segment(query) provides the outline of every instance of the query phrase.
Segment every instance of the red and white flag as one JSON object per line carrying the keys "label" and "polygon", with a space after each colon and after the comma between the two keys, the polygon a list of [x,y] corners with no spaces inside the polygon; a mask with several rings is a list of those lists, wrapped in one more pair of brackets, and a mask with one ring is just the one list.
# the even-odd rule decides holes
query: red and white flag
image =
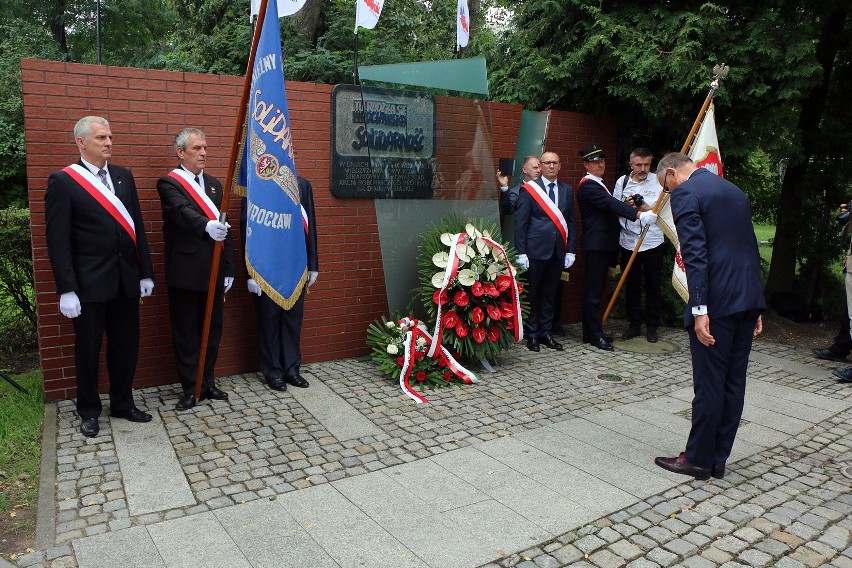
{"label": "red and white flag", "polygon": [[464,47],[468,45],[470,32],[470,19],[468,5],[468,0],[458,0],[457,17],[457,45],[460,47]]}
{"label": "red and white flag", "polygon": [[[307,0],[277,0],[277,9],[279,18],[294,14],[300,10],[305,4]],[[251,0],[251,10],[250,17],[258,16],[261,2],[260,0]]]}
{"label": "red and white flag", "polygon": [[356,0],[356,20],[355,29],[357,34],[358,27],[362,27],[366,29],[372,29],[376,26],[385,0]]}
{"label": "red and white flag", "polygon": [[[714,105],[711,103],[699,128],[698,133],[689,152],[689,156],[699,167],[703,167],[723,178],[723,170],[715,124]],[[688,303],[689,295],[684,265],[680,253],[680,246],[671,210],[670,199],[665,204],[658,213],[658,224],[675,246],[675,261],[672,276],[672,285],[684,301]]]}

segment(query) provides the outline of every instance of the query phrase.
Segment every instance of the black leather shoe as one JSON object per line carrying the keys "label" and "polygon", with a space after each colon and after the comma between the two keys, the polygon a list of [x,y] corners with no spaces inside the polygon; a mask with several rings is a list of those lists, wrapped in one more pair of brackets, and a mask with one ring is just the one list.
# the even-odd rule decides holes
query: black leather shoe
{"label": "black leather shoe", "polygon": [[289,384],[299,388],[309,388],[309,382],[298,374],[294,376],[286,376],[284,380]]}
{"label": "black leather shoe", "polygon": [[287,385],[284,379],[280,377],[275,377],[277,378],[272,378],[268,379],[267,384],[270,389],[278,391],[287,391]]}
{"label": "black leather shoe", "polygon": [[[603,337],[608,343],[612,343],[613,339],[614,339],[613,336],[608,335],[604,335]],[[591,341],[589,336],[585,335],[582,338],[583,343],[590,343]]]}
{"label": "black leather shoe", "polygon": [[622,334],[621,339],[624,340],[628,340],[637,337],[641,334],[641,330],[639,326],[630,325],[626,331]]}
{"label": "black leather shoe", "polygon": [[196,399],[193,393],[189,393],[182,396],[177,403],[175,409],[181,411],[190,409],[196,406]]}
{"label": "black leather shoe", "polygon": [[563,350],[563,345],[555,341],[552,336],[548,335],[541,338],[540,344],[550,349],[561,351]]}
{"label": "black leather shoe", "polygon": [[846,355],[842,355],[834,351],[830,347],[823,349],[814,349],[813,352],[814,356],[819,359],[832,361],[839,362],[846,362]]}
{"label": "black leather shoe", "polygon": [[93,437],[98,435],[99,431],[99,423],[97,417],[93,417],[82,419],[80,429],[81,434],[87,437]]}
{"label": "black leather shoe", "polygon": [[206,399],[217,400],[228,400],[228,393],[225,392],[215,387],[209,387],[201,392],[200,396],[199,401],[202,401]]}
{"label": "black leather shoe", "polygon": [[527,349],[534,352],[539,352],[540,348],[539,343],[537,339],[532,338],[527,340]]}
{"label": "black leather shoe", "polygon": [[152,415],[142,411],[134,406],[123,412],[115,413],[111,413],[112,417],[122,418],[132,422],[143,423],[152,421]]}
{"label": "black leather shoe", "polygon": [[605,336],[600,338],[596,338],[589,341],[590,345],[599,349],[607,351],[613,351],[614,349],[613,345],[608,341],[607,341]]}
{"label": "black leather shoe", "polygon": [[656,328],[648,328],[647,330],[646,337],[647,341],[651,343],[656,343],[659,339],[658,334]]}
{"label": "black leather shoe", "polygon": [[711,469],[711,477],[718,479],[723,479],[725,474],[725,464],[721,465],[714,465]]}
{"label": "black leather shoe", "polygon": [[852,383],[852,367],[842,370],[836,370],[832,372],[833,375],[839,378],[838,383]]}
{"label": "black leather shoe", "polygon": [[701,480],[709,479],[711,472],[711,468],[704,468],[693,465],[685,458],[685,454],[681,453],[679,456],[670,458],[664,457],[659,457],[655,458],[655,464],[660,467],[674,473],[691,476]]}

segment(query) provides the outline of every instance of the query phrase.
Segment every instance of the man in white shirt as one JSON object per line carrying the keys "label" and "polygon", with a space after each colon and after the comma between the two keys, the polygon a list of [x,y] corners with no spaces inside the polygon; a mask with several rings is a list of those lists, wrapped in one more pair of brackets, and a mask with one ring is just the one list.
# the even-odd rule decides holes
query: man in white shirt
{"label": "man in white shirt", "polygon": [[[662,230],[655,224],[651,223],[626,278],[626,309],[629,326],[621,339],[630,339],[640,335],[642,320],[646,325],[646,337],[649,342],[657,342],[662,300],[662,271],[664,248],[664,236]],[[629,165],[632,171],[617,180],[613,193],[615,197],[634,206],[634,195],[641,195],[645,203],[653,208],[662,190],[656,176],[649,174],[654,154],[648,148],[636,148],[630,153]],[[619,239],[622,271],[624,270],[636,245],[644,227],[642,223],[620,217],[621,229]],[[642,286],[644,280],[645,310],[643,315],[642,306]]]}

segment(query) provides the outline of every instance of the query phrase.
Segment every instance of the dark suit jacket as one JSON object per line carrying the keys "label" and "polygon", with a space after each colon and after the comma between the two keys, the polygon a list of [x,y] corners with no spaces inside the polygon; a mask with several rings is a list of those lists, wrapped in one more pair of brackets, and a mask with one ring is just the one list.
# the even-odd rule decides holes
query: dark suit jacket
{"label": "dark suit jacket", "polygon": [[58,294],[75,291],[82,302],[103,302],[113,300],[121,294],[127,297],[136,297],[140,295],[139,280],[153,277],[153,271],[134,179],[130,170],[110,163],[108,168],[115,193],[133,218],[137,240],[135,247],[130,235],[91,195],[62,170],[50,175],[45,198],[46,233],[48,250]]}
{"label": "dark suit jacket", "polygon": [[588,178],[578,186],[577,196],[582,222],[582,251],[606,251],[613,252],[619,250],[619,235],[621,227],[618,217],[624,217],[634,221],[637,217],[637,209],[628,205],[612,196],[601,184]]}
{"label": "dark suit jacket", "polygon": [[745,194],[735,185],[703,168],[698,168],[687,181],[675,188],[671,195],[671,206],[681,246],[681,254],[685,267],[690,297],[683,316],[686,328],[694,325],[692,306],[707,305],[711,319],[722,317],[749,310],[764,310],[766,306],[763,294],[758,247],[752,223],[750,202]]}
{"label": "dark suit jacket", "polygon": [[[564,256],[566,252],[575,253],[575,230],[573,192],[571,186],[557,180],[558,194],[558,208],[564,216],[567,226],[568,251],[565,250],[560,232],[545,211],[534,199],[527,189],[520,188],[515,215],[515,246],[518,254],[526,254],[529,259],[540,260],[548,260],[555,254]],[[547,192],[547,187],[543,178],[539,178],[534,181]]]}
{"label": "dark suit jacket", "polygon": [[[308,271],[318,272],[317,236],[314,203],[311,184],[307,179],[297,176],[298,186],[300,194],[300,201],[306,212],[309,222],[309,230],[306,235],[307,267]],[[245,244],[246,234],[247,207],[245,198],[243,198],[241,204],[240,230],[243,243]]]}
{"label": "dark suit jacket", "polygon": [[[195,201],[178,181],[168,176],[158,179],[157,188],[161,201],[164,225],[165,261],[166,281],[168,286],[202,292],[206,292],[208,288],[215,241],[207,234],[205,229],[209,219]],[[232,240],[229,233],[224,242],[224,249],[220,262],[218,286],[223,286],[222,278],[235,275]],[[218,208],[222,203],[223,191],[220,181],[207,173],[203,174],[205,193]]]}
{"label": "dark suit jacket", "polygon": [[503,215],[514,214],[517,208],[517,203],[522,184],[518,184],[510,187],[507,191],[500,191],[499,203],[500,211]]}

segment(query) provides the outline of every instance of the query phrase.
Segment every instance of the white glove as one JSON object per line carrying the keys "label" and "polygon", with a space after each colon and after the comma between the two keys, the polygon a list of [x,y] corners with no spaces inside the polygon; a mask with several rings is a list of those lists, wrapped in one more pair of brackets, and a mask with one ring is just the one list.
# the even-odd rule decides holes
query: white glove
{"label": "white glove", "polygon": [[154,288],[154,283],[152,279],[148,279],[146,278],[139,281],[140,289],[140,297],[146,297],[150,296],[153,292]]}
{"label": "white glove", "polygon": [[657,219],[657,214],[652,211],[639,212],[638,219],[644,223],[650,225],[656,223]]}
{"label": "white glove", "polygon": [[254,279],[247,279],[247,286],[248,290],[251,294],[255,294],[258,296],[262,296],[262,290],[258,284]]}
{"label": "white glove", "polygon": [[525,270],[529,269],[529,262],[528,258],[526,254],[521,254],[516,257],[516,262],[519,266]]}
{"label": "white glove", "polygon": [[235,277],[226,277],[228,276],[224,277],[224,293],[227,293],[231,288],[233,284],[234,278]]}
{"label": "white glove", "polygon": [[565,258],[564,264],[564,268],[567,269],[571,267],[574,263],[576,259],[576,258],[575,254],[571,253],[566,253]]}
{"label": "white glove", "polygon": [[307,287],[310,288],[317,280],[319,273],[318,271],[308,271],[308,276]]}
{"label": "white glove", "polygon": [[207,221],[207,224],[205,230],[210,237],[215,241],[224,241],[227,235],[228,225],[219,222],[214,220]]}
{"label": "white glove", "polygon": [[72,318],[78,317],[81,313],[81,304],[78,297],[74,291],[61,294],[59,304],[60,311],[65,317]]}

